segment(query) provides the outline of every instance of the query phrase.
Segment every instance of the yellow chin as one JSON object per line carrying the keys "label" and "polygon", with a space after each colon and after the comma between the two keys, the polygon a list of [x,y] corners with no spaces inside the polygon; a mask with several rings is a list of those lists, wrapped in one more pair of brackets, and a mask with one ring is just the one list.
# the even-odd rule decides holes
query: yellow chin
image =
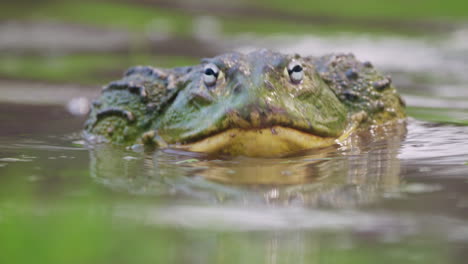
{"label": "yellow chin", "polygon": [[210,153],[219,153],[233,155],[240,155],[256,157],[276,157],[288,153],[307,149],[327,147],[335,144],[336,138],[328,137],[320,137],[290,128],[279,126],[261,129],[243,129],[235,128],[231,129],[193,143],[183,145],[173,146],[172,147],[183,149],[188,151]]}

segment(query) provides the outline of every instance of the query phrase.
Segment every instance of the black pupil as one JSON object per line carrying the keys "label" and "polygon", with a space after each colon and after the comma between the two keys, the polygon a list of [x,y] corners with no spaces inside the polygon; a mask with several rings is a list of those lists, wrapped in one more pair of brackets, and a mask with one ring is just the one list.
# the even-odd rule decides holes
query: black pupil
{"label": "black pupil", "polygon": [[293,67],[292,72],[300,72],[304,69],[299,65],[297,65]]}
{"label": "black pupil", "polygon": [[213,76],[217,77],[217,73],[211,68],[208,68],[205,70],[205,74],[208,75],[215,75]]}

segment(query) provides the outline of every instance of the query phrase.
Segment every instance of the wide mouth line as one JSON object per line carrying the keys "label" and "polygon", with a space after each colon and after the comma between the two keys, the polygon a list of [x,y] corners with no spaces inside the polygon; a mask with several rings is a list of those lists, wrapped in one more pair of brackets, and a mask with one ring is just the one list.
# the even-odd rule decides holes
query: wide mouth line
{"label": "wide mouth line", "polygon": [[219,130],[205,135],[198,135],[183,141],[183,143],[172,143],[168,145],[188,145],[197,143],[209,138],[217,136],[225,133],[231,130],[238,130],[247,132],[258,131],[267,132],[269,129],[273,134],[276,133],[275,128],[291,129],[296,131],[302,133],[312,136],[322,138],[330,138],[333,136],[328,136],[319,135],[303,129],[297,127],[293,127],[279,124],[278,125],[274,125],[255,127],[248,128],[242,127],[230,126],[224,129]]}

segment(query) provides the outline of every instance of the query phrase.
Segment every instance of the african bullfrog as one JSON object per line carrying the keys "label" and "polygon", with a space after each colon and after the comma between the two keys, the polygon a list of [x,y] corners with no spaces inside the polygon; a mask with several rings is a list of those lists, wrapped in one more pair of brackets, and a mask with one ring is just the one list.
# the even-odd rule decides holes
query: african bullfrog
{"label": "african bullfrog", "polygon": [[370,62],[360,62],[351,54],[330,54],[318,57],[283,54],[267,50],[260,50],[245,54],[233,52],[202,60],[199,65],[169,69],[162,69],[145,66],[130,67],[121,80],[115,81],[103,87],[102,94],[93,104],[91,112],[85,126],[85,138],[94,141],[104,141],[126,145],[141,144],[182,149],[188,151],[265,157],[282,155],[300,150],[327,147],[344,140],[356,131],[405,118],[404,103],[392,84],[390,78],[379,73]]}

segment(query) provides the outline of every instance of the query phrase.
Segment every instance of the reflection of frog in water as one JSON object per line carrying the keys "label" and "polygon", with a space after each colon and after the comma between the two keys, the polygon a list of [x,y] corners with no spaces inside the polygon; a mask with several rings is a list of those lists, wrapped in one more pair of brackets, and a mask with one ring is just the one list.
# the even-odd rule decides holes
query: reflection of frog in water
{"label": "reflection of frog in water", "polygon": [[370,63],[362,63],[356,60],[353,55],[335,54],[318,57],[301,57],[297,55],[285,55],[265,50],[245,54],[231,53],[204,60],[201,65],[164,70],[147,67],[137,67],[130,69],[122,80],[114,82],[105,87],[99,100],[95,102],[86,126],[87,138],[102,139],[121,144],[145,143],[199,152],[254,156],[275,156],[294,151],[330,146],[345,139],[356,129],[405,118],[404,105],[388,77],[384,77],[374,69]]}
{"label": "reflection of frog in water", "polygon": [[377,202],[383,193],[397,189],[400,183],[400,162],[397,156],[406,133],[405,127],[394,123],[372,128],[368,131],[350,137],[351,142],[348,147],[334,147],[306,152],[285,158],[266,159],[245,157],[228,157],[221,159],[205,155],[188,156],[184,152],[174,151],[161,151],[137,153],[107,144],[102,144],[91,149],[91,177],[111,189],[121,192],[161,197],[176,197],[193,199],[205,202],[239,202],[253,205],[266,203],[283,204],[295,203],[310,206],[341,207],[352,207]]}

